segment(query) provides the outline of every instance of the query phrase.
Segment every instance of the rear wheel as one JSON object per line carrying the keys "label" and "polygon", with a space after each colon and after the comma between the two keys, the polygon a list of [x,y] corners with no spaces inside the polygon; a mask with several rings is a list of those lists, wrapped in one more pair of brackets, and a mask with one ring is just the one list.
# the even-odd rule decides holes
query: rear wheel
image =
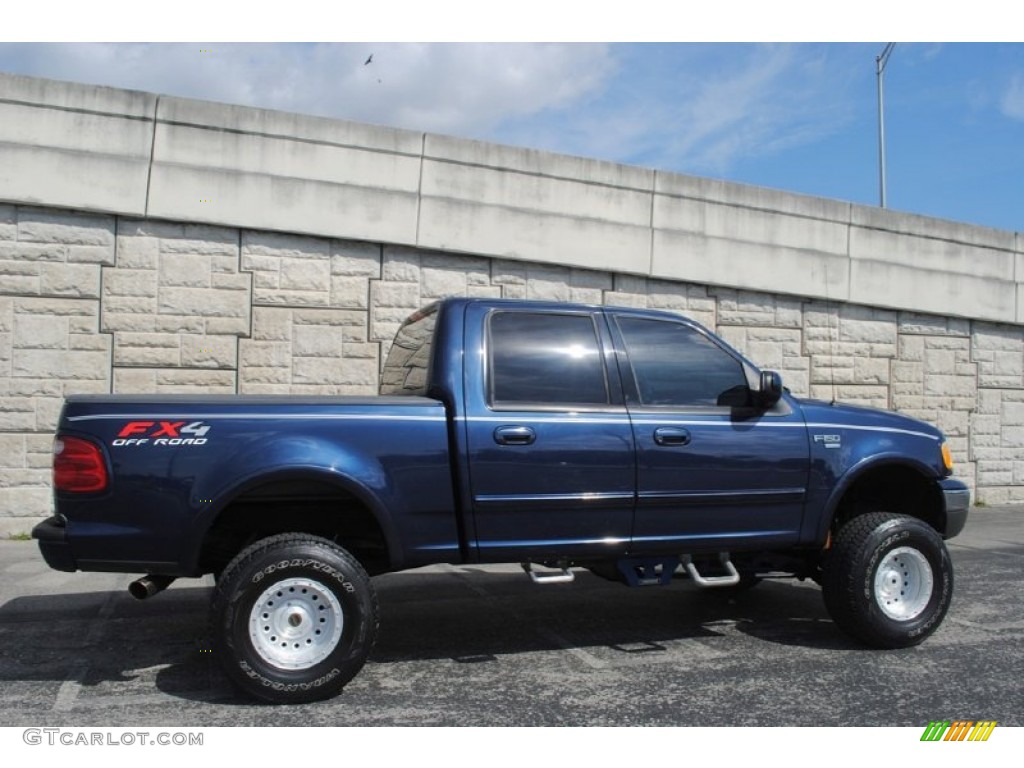
{"label": "rear wheel", "polygon": [[905,515],[877,512],[855,517],[841,528],[824,563],[822,585],[825,604],[835,623],[845,632],[869,645],[884,648],[908,647],[920,643],[936,630],[948,610],[953,590],[953,569],[946,547],[938,533],[923,521]]}
{"label": "rear wheel", "polygon": [[304,534],[283,534],[262,540],[245,549],[226,567],[217,582],[211,606],[213,649],[232,682],[249,695],[276,703],[302,703],[336,696],[362,667],[372,647],[378,623],[377,600],[368,575],[351,554],[331,541]]}

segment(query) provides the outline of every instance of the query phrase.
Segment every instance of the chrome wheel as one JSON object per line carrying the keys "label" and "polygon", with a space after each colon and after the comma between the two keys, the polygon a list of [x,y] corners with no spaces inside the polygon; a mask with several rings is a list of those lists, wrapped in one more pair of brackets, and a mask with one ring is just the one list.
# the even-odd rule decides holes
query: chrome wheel
{"label": "chrome wheel", "polygon": [[247,695],[277,704],[304,703],[326,699],[338,694],[363,667],[374,644],[379,620],[378,604],[371,580],[357,559],[335,542],[305,533],[281,533],[258,540],[239,552],[225,568],[214,590],[210,610],[211,647],[231,682]]}
{"label": "chrome wheel", "polygon": [[888,552],[877,568],[874,580],[874,598],[879,607],[886,616],[897,621],[908,621],[916,618],[925,610],[931,598],[934,585],[933,571],[927,559],[919,550],[909,547],[899,547]]}
{"label": "chrome wheel", "polygon": [[255,652],[266,662],[278,668],[289,670],[303,670],[314,666],[329,656],[339,644],[344,624],[344,615],[340,604],[333,592],[317,581],[306,578],[290,578],[278,582],[267,588],[257,599],[250,612],[249,633]]}

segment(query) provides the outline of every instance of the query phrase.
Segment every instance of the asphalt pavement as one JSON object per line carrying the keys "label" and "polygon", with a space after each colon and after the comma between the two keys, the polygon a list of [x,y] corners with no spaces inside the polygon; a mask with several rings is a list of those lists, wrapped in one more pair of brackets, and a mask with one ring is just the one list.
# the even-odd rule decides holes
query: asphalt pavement
{"label": "asphalt pavement", "polygon": [[369,663],[337,699],[310,705],[283,707],[255,703],[234,693],[204,641],[210,580],[180,580],[165,592],[140,603],[126,593],[130,575],[58,573],[46,567],[34,542],[0,540],[0,726],[256,725],[701,726],[881,725],[922,727],[934,719],[996,720],[1001,725],[1024,726],[1024,506],[974,509],[964,533],[949,543],[957,581],[952,606],[941,628],[921,646],[897,651],[869,650],[846,637],[829,621],[817,585],[790,580],[765,582],[736,598],[686,583],[632,590],[580,571],[572,584],[534,586],[517,566],[439,566],[375,578],[383,615],[378,642]]}

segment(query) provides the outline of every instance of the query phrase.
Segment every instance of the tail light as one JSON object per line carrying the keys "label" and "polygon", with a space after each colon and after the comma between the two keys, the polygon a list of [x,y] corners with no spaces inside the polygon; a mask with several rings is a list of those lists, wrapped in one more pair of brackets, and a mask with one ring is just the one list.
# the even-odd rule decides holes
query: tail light
{"label": "tail light", "polygon": [[54,440],[53,478],[55,490],[62,492],[85,493],[104,491],[108,487],[108,478],[104,456],[96,444],[80,438],[63,436]]}

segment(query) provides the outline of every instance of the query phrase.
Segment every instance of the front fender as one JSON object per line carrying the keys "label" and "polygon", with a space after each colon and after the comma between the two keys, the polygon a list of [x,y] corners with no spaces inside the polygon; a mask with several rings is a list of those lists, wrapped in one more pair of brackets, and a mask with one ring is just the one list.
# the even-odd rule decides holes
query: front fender
{"label": "front fender", "polygon": [[828,533],[843,497],[856,482],[868,474],[879,469],[895,467],[908,468],[915,471],[925,479],[932,482],[938,482],[939,478],[934,477],[934,469],[926,463],[906,454],[896,453],[883,453],[866,457],[851,467],[841,476],[828,497],[815,531],[814,542],[820,543],[825,541]]}

